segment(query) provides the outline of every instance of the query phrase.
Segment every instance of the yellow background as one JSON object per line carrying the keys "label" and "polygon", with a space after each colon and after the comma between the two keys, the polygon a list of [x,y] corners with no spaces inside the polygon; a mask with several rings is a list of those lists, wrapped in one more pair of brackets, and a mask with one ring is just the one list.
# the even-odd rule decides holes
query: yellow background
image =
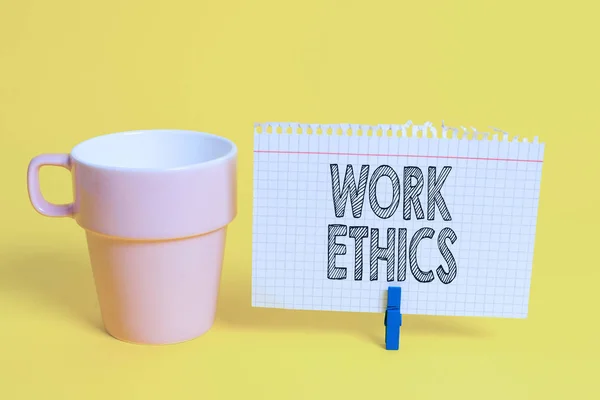
{"label": "yellow background", "polygon": [[[598,8],[595,1],[466,1],[342,0],[266,1],[142,0],[64,1],[0,0],[0,172],[1,176],[0,239],[0,399],[209,399],[254,397],[264,399],[377,398],[562,399],[597,398],[598,348],[598,202],[599,101]],[[251,278],[252,144],[254,121],[402,123],[409,119],[478,127],[497,126],[523,138],[538,135],[546,143],[529,315],[527,320],[405,316],[399,353],[383,351],[383,315],[269,310],[250,308]],[[104,133],[143,128],[175,128],[208,131],[233,139],[239,146],[239,215],[230,229],[216,326],[201,339],[175,346],[145,347],[118,342],[103,332],[82,230],[70,219],[47,219],[35,213],[27,199],[25,177],[28,160],[42,152],[67,152],[80,141]],[[50,201],[63,202],[72,198],[68,172],[57,167],[42,170],[43,190]]]}

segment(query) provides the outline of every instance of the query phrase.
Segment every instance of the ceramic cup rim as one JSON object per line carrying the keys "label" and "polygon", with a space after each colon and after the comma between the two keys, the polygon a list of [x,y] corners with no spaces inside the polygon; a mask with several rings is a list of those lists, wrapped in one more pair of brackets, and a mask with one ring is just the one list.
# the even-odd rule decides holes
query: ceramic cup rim
{"label": "ceramic cup rim", "polygon": [[[73,147],[69,155],[72,161],[85,166],[96,169],[112,171],[143,172],[159,172],[182,171],[200,169],[223,163],[235,158],[237,154],[237,147],[233,141],[221,136],[205,132],[189,130],[175,129],[143,129],[139,130],[133,130],[110,133],[100,135],[84,140]],[[121,137],[127,136],[160,135],[194,135],[199,138],[201,137],[208,138],[219,141],[227,145],[228,149],[223,155],[203,161],[188,163],[184,165],[171,167],[133,167],[117,165],[108,165],[91,162],[82,157],[79,153],[83,147],[92,145],[95,141],[111,139],[116,140]]]}

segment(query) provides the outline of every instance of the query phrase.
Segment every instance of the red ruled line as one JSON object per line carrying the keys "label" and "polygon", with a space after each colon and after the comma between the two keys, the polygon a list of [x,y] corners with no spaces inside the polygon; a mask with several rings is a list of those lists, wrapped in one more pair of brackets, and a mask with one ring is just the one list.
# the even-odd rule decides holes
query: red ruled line
{"label": "red ruled line", "polygon": [[254,153],[286,154],[311,155],[321,155],[344,156],[354,156],[377,157],[401,157],[416,158],[439,159],[449,159],[468,160],[491,161],[516,162],[538,163],[542,163],[544,160],[526,159],[491,158],[478,157],[450,156],[415,155],[405,154],[380,154],[358,153],[327,152],[312,152],[290,151],[264,150],[254,150]]}

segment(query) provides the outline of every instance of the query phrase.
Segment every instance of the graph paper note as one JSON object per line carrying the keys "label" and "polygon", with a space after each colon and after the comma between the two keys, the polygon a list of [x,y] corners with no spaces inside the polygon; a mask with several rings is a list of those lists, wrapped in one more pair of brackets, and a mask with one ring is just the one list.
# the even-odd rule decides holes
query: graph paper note
{"label": "graph paper note", "polygon": [[254,125],[253,277],[252,305],[256,307],[363,312],[381,312],[385,310],[387,287],[402,286],[401,313],[416,314],[523,318],[527,316],[544,145],[534,140],[509,139],[506,133],[483,138],[460,136],[445,128],[438,130],[431,124],[374,126],[268,123]]}

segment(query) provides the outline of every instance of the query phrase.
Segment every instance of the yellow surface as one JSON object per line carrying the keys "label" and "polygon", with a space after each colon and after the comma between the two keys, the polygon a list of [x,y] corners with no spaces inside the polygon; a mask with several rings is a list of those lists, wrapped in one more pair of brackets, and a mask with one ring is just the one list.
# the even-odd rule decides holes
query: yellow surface
{"label": "yellow surface", "polygon": [[[599,124],[598,7],[594,1],[362,1],[356,0],[250,1],[150,0],[56,1],[0,0],[0,173],[2,179],[0,221],[0,399],[219,399],[224,398],[291,399],[400,399],[452,398],[485,399],[590,399],[598,397],[598,231]],[[522,137],[538,135],[546,142],[529,318],[522,320],[405,316],[400,352],[384,352],[382,315],[282,311],[251,308],[252,123],[258,121],[402,123],[409,119],[478,127],[496,126]],[[30,158],[42,152],[68,152],[76,143],[99,134],[141,128],[176,128],[208,131],[227,136],[240,146],[239,216],[230,229],[217,323],[206,336],[186,344],[164,347],[143,347],[119,342],[103,333],[83,233],[72,220],[44,218],[34,212],[26,196],[25,173]],[[67,170],[43,169],[43,189],[50,201],[69,201],[72,194]]]}

